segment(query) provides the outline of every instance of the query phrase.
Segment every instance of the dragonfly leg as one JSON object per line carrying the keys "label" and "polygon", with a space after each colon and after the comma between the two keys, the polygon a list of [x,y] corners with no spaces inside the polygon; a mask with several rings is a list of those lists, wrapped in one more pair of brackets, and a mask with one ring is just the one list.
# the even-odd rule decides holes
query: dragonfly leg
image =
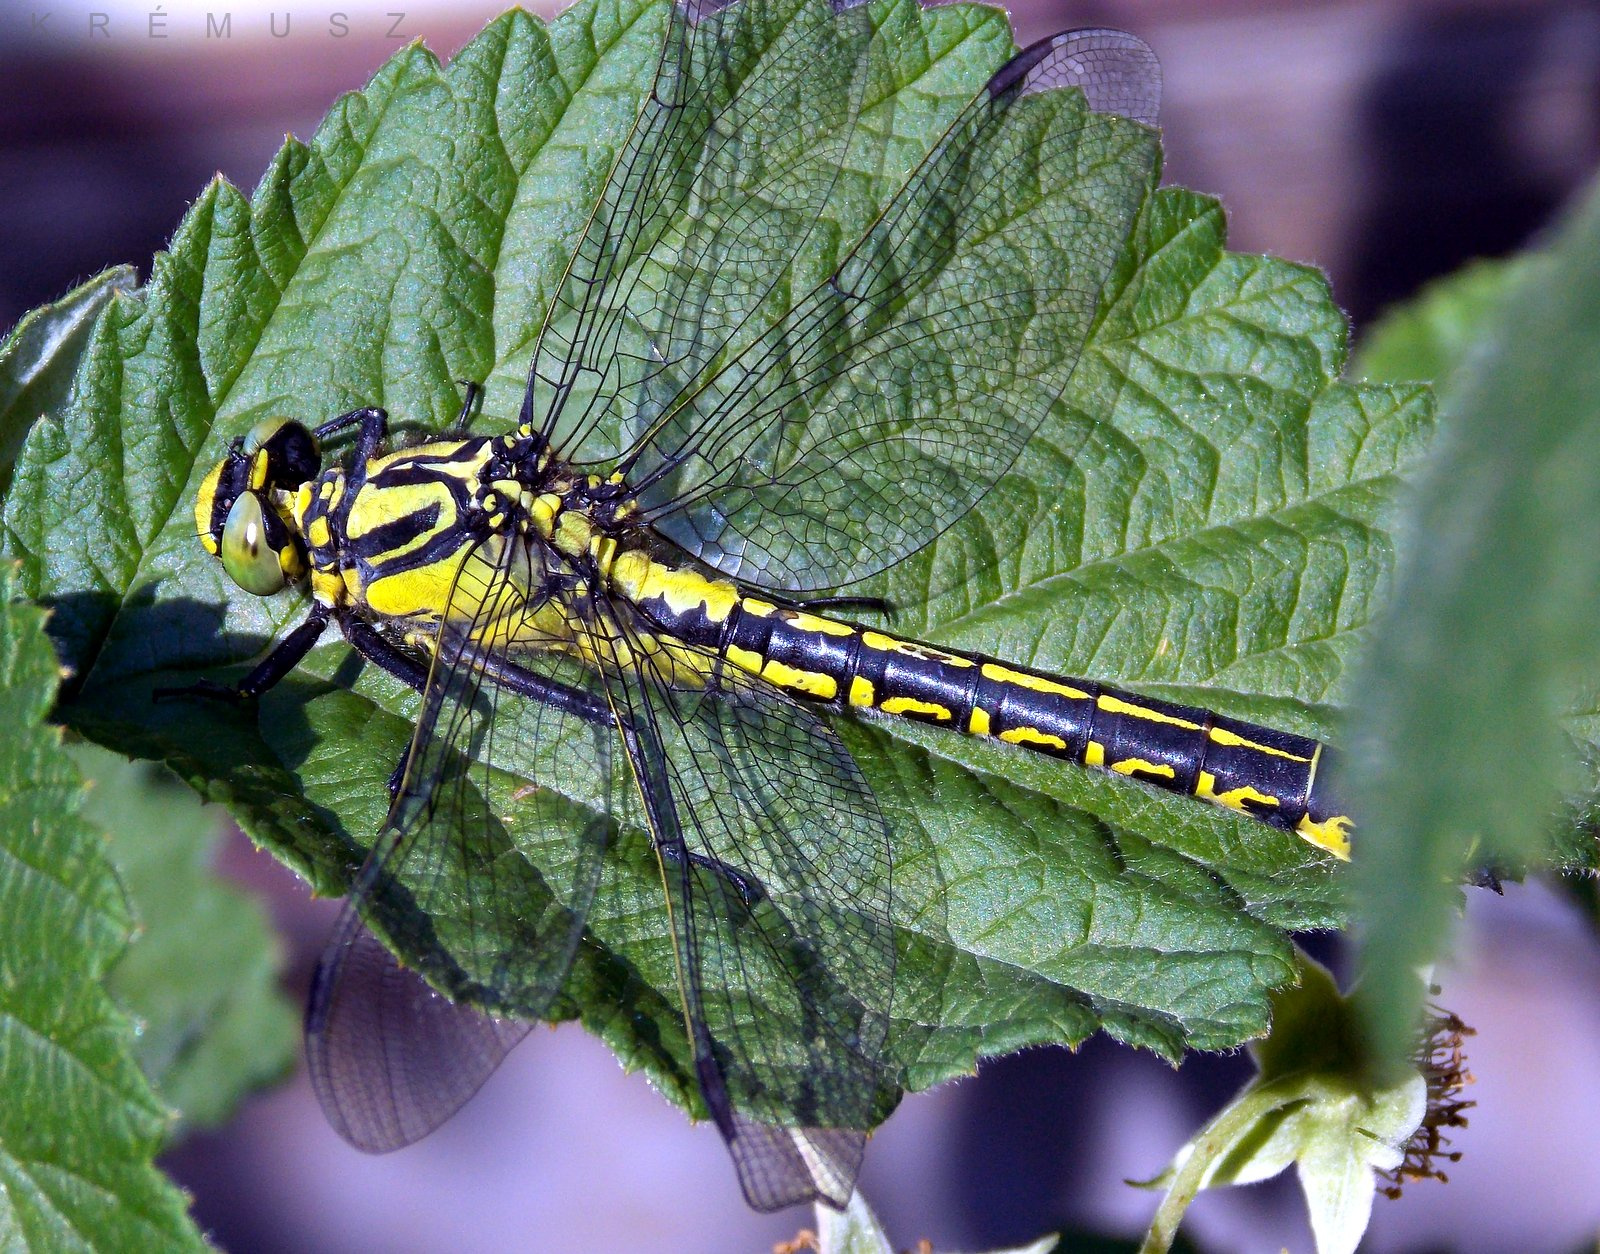
{"label": "dragonfly leg", "polygon": [[464,389],[462,406],[449,430],[459,438],[467,434],[468,426],[475,404],[482,394],[482,386],[473,380],[459,379],[455,382]]}
{"label": "dragonfly leg", "polygon": [[363,657],[418,692],[422,691],[426,685],[428,674],[427,666],[392,643],[364,619],[348,613],[341,616],[339,624],[346,639]]}
{"label": "dragonfly leg", "polygon": [[731,883],[745,908],[752,911],[767,895],[766,890],[758,881],[717,858],[686,850],[681,845],[660,845],[661,856],[672,862],[680,864],[685,860],[691,865],[715,874]]}
{"label": "dragonfly leg", "polygon": [[[477,658],[485,676],[498,686],[572,714],[598,726],[611,727],[615,721],[609,706],[593,694],[495,657]],[[340,623],[347,639],[364,657],[417,691],[425,689],[428,676],[428,667],[396,646],[363,619],[347,614]]]}
{"label": "dragonfly leg", "polygon": [[[340,619],[340,627],[347,641],[366,659],[418,692],[425,688],[429,669],[412,656],[398,648],[363,619],[346,613]],[[397,796],[409,763],[412,746],[409,741],[385,785],[391,804]]]}
{"label": "dragonfly leg", "polygon": [[[498,686],[574,715],[598,726],[611,727],[616,723],[609,706],[601,699],[592,694],[528,670],[504,659],[481,655],[477,660],[485,676]],[[395,645],[364,619],[348,614],[341,618],[340,625],[349,643],[365,658],[419,692],[426,688],[429,670],[427,666]],[[409,764],[411,749],[409,744],[391,775],[387,785],[391,800],[397,795]]]}
{"label": "dragonfly leg", "polygon": [[316,603],[305,621],[281,641],[264,660],[235,685],[228,685],[205,679],[180,687],[155,689],[151,698],[157,702],[178,697],[193,696],[232,702],[251,700],[272,688],[300,663],[323,633],[333,613],[331,607]]}
{"label": "dragonfly leg", "polygon": [[313,434],[319,442],[334,434],[351,426],[358,427],[357,441],[350,464],[359,468],[378,455],[388,437],[388,417],[385,409],[374,407],[363,407],[339,415],[316,428]]}
{"label": "dragonfly leg", "polygon": [[828,611],[844,608],[860,610],[865,609],[879,614],[892,623],[896,615],[894,605],[885,598],[847,595],[813,598],[797,602],[797,608],[812,612],[817,611]]}
{"label": "dragonfly leg", "polygon": [[597,726],[609,728],[616,726],[617,719],[610,706],[602,697],[529,670],[502,658],[489,656],[482,659],[482,668],[486,676],[496,684],[518,694],[554,707]]}

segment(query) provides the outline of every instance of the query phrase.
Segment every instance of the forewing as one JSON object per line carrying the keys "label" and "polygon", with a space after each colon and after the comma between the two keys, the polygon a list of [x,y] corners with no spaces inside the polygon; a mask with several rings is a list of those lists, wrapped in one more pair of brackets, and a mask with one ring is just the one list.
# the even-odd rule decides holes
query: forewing
{"label": "forewing", "polygon": [[1095,103],[1150,117],[1159,91],[1159,71],[1150,50],[1131,35],[1104,31],[1068,33],[1030,48],[996,73],[835,270],[778,314],[763,333],[725,356],[672,401],[625,464],[646,505],[645,518],[719,571],[753,583],[799,591],[844,585],[892,565],[949,526],[1006,471],[1064,389],[1089,331],[1099,295],[1154,175],[1158,145],[1153,131],[1086,108],[1083,86]]}
{"label": "forewing", "polygon": [[859,108],[872,25],[865,10],[835,11],[820,0],[771,0],[765,3],[674,5],[655,84],[602,192],[546,320],[530,371],[522,421],[539,430],[571,461],[614,457],[651,426],[664,408],[718,356],[751,340],[763,324],[752,315],[790,283],[789,270],[816,252],[810,241],[838,188],[843,157]]}
{"label": "forewing", "polygon": [[[500,536],[466,552],[451,598],[399,790],[378,841],[353,883],[349,905],[319,967],[307,1016],[307,1049],[317,1093],[334,1127],[360,1148],[386,1151],[410,1143],[450,1117],[471,1096],[525,1029],[488,1018],[538,1018],[561,988],[582,933],[612,830],[608,802],[612,730],[608,723],[578,713],[582,672],[563,666],[533,624],[543,578],[526,545]],[[403,971],[384,955],[367,928],[421,955],[416,972]],[[509,690],[506,676],[525,685],[572,680],[549,701]],[[570,800],[573,781],[587,779],[599,789],[591,808]]]}
{"label": "forewing", "polygon": [[682,669],[650,654],[643,637],[624,622],[607,628],[639,665],[605,668],[625,725],[623,733],[662,865],[678,950],[682,992],[701,1092],[729,1147],[748,1201],[766,1211],[820,1197],[842,1207],[853,1185],[866,1135],[891,1109],[899,1094],[886,1043],[895,994],[897,905],[889,831],[869,787],[842,743],[818,717],[761,681],[724,670],[701,688],[679,682]]}

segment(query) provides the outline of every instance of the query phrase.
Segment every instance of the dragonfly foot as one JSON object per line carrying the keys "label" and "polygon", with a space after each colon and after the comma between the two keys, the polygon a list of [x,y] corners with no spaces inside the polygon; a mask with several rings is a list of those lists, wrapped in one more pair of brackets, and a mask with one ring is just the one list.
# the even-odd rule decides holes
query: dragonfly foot
{"label": "dragonfly foot", "polygon": [[206,679],[202,679],[192,684],[176,687],[166,687],[152,690],[152,702],[158,702],[187,697],[198,697],[238,704],[248,700],[250,695],[233,685],[229,685]]}

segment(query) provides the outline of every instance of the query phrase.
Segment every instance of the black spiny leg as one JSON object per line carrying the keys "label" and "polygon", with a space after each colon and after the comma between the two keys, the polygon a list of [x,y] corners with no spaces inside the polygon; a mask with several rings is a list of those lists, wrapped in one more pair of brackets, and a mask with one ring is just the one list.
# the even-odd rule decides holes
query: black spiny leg
{"label": "black spiny leg", "polygon": [[[490,681],[515,693],[552,706],[598,726],[611,727],[615,721],[609,706],[601,699],[589,693],[527,670],[503,659],[487,657],[481,659],[482,672]],[[340,626],[348,642],[365,658],[420,693],[426,688],[429,668],[394,644],[363,619],[347,613],[340,618]],[[407,769],[411,750],[408,745],[391,775],[387,785],[391,803],[398,793]]]}
{"label": "black spiny leg", "polygon": [[617,720],[608,702],[594,694],[528,670],[504,659],[490,656],[482,660],[483,673],[493,682],[513,692],[550,705],[596,726],[611,728],[616,726]]}
{"label": "black spiny leg", "polygon": [[732,884],[746,910],[753,912],[757,904],[768,896],[764,886],[747,875],[715,857],[690,851],[673,846],[663,845],[660,849],[661,855],[668,861],[676,863],[686,860],[690,864],[724,878]]}
{"label": "black spiny leg", "polygon": [[[427,667],[394,645],[366,621],[350,614],[340,616],[340,627],[347,641],[366,659],[395,677],[419,693],[425,689],[428,675]],[[409,741],[386,784],[391,806],[399,792],[409,761],[412,746]]]}
{"label": "black spiny leg", "polygon": [[376,407],[363,407],[337,416],[316,428],[313,433],[319,442],[334,434],[351,426],[358,426],[357,440],[351,463],[359,473],[366,463],[379,455],[388,435],[388,416],[384,409]]}
{"label": "black spiny leg", "polygon": [[476,403],[482,394],[482,387],[472,380],[456,380],[457,384],[464,389],[463,403],[451,427],[452,434],[458,437],[465,437],[468,433],[468,426]]}
{"label": "black spiny leg", "polygon": [[394,645],[365,620],[349,613],[343,613],[339,619],[339,625],[346,639],[362,656],[418,692],[424,690],[428,674],[428,667]]}
{"label": "black spiny leg", "polygon": [[809,612],[828,611],[844,608],[861,610],[865,609],[880,614],[892,624],[896,613],[891,602],[884,598],[861,596],[830,596],[809,599],[797,603],[797,607]]}
{"label": "black spiny leg", "polygon": [[323,633],[332,615],[332,608],[316,602],[303,623],[276,645],[270,654],[236,685],[227,685],[204,679],[183,687],[156,689],[151,698],[157,701],[183,696],[194,696],[236,702],[254,699],[272,688],[300,663]]}

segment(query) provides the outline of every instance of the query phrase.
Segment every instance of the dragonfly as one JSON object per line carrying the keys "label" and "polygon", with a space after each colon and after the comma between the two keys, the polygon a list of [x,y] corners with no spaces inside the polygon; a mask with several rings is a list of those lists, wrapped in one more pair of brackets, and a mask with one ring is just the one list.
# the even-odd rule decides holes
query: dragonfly
{"label": "dragonfly", "polygon": [[[870,8],[811,0],[682,1],[672,7],[653,84],[576,244],[535,345],[517,425],[497,436],[470,434],[479,389],[470,383],[456,424],[421,443],[394,448],[385,410],[363,406],[314,427],[274,416],[235,440],[202,482],[194,509],[199,540],[241,590],[263,596],[309,587],[308,615],[242,680],[165,691],[252,700],[291,673],[332,624],[361,656],[421,694],[414,735],[388,783],[391,805],[314,978],[305,1027],[310,1074],[329,1121],[352,1145],[379,1152],[410,1144],[453,1115],[560,995],[579,953],[609,855],[629,829],[646,832],[657,863],[691,1077],[755,1209],[848,1201],[870,1130],[894,1107],[903,1075],[891,1049],[901,942],[914,923],[897,887],[894,832],[832,720],[909,719],[1121,775],[1244,813],[1345,857],[1352,823],[1329,795],[1319,741],[897,634],[872,622],[892,608],[847,592],[933,542],[1005,474],[1068,385],[1100,295],[1155,174],[1160,67],[1145,43],[1119,30],[1070,31],[1029,46],[1001,67],[871,213],[851,153],[871,91],[875,29]],[[1099,168],[1076,195],[1038,186],[1029,171],[1070,168],[1089,153]],[[402,968],[377,937],[404,935],[416,960]]]}

